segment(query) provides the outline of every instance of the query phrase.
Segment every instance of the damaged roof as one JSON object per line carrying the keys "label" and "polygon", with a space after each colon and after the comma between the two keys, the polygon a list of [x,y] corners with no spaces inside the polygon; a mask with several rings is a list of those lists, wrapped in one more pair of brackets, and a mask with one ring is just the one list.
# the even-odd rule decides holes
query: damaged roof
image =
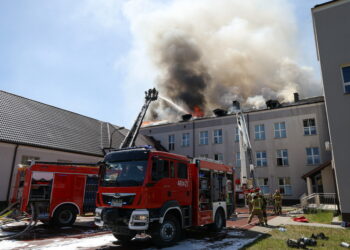
{"label": "damaged roof", "polygon": [[[266,107],[257,109],[243,109],[243,114],[259,112],[263,111],[278,110],[285,108],[298,107],[298,106],[314,104],[319,103],[324,103],[324,96],[315,96],[317,97],[312,97],[298,100],[298,101],[291,102],[279,103],[279,106],[274,108],[270,108]],[[148,128],[161,126],[166,125],[174,124],[180,122],[187,122],[179,119],[179,121],[178,122],[174,122],[165,120],[152,122],[144,122],[142,126],[143,129]],[[192,118],[191,121],[194,120],[201,120],[212,119],[221,118],[227,116],[233,116],[236,114],[232,113],[227,113],[226,115],[218,117],[211,115],[213,116],[207,116]]]}
{"label": "damaged roof", "polygon": [[[112,135],[112,147],[118,147],[128,132],[125,128],[101,121],[49,105],[19,96],[0,90],[0,141],[18,144],[65,151],[99,156],[103,156],[103,148],[110,148],[110,139]],[[136,141],[136,145],[142,145],[153,144],[151,140],[144,136],[140,135]]]}

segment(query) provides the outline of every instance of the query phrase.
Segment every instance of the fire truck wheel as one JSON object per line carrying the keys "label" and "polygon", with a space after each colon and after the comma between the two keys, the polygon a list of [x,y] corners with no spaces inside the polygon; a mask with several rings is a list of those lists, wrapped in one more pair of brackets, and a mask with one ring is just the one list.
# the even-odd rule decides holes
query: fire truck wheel
{"label": "fire truck wheel", "polygon": [[175,243],[180,239],[181,235],[181,229],[180,224],[178,219],[172,215],[167,215],[164,220],[162,224],[157,223],[152,231],[151,235],[152,237],[152,242],[159,247],[164,247],[169,246]]}
{"label": "fire truck wheel", "polygon": [[225,216],[223,210],[219,208],[216,212],[215,215],[214,223],[210,225],[210,229],[215,232],[220,232],[225,225],[226,227],[226,221]]}
{"label": "fire truck wheel", "polygon": [[75,222],[77,215],[78,212],[76,208],[70,205],[65,205],[56,209],[56,210],[53,217],[53,221],[55,226],[70,226]]}
{"label": "fire truck wheel", "polygon": [[113,236],[120,242],[121,242],[122,245],[126,245],[127,244],[135,237],[136,233],[132,233],[129,235],[122,235],[115,233],[113,233]]}

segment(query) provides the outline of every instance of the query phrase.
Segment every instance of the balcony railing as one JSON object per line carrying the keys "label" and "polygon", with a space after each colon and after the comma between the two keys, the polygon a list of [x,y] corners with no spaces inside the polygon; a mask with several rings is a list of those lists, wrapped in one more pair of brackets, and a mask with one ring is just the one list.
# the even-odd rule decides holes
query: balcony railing
{"label": "balcony railing", "polygon": [[300,204],[303,209],[328,210],[336,210],[338,209],[336,199],[336,194],[334,193],[314,193],[310,195],[307,195],[309,196],[303,195],[300,199]]}

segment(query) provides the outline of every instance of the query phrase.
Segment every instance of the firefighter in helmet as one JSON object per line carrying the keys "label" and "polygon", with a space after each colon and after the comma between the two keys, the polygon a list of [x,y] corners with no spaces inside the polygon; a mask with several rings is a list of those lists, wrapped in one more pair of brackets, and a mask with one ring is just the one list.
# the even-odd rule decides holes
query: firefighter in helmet
{"label": "firefighter in helmet", "polygon": [[274,210],[275,214],[282,214],[282,195],[280,193],[279,189],[276,189],[275,193],[273,194],[274,206]]}
{"label": "firefighter in helmet", "polygon": [[260,225],[261,224],[263,224],[262,207],[262,199],[258,196],[260,195],[253,194],[252,197],[252,211],[250,215],[248,221],[248,223],[249,225],[255,215],[258,217]]}
{"label": "firefighter in helmet", "polygon": [[246,196],[246,200],[249,210],[249,214],[251,214],[252,210],[252,201],[253,197],[252,196],[253,194],[251,189],[249,189]]}
{"label": "firefighter in helmet", "polygon": [[265,226],[268,226],[267,219],[267,201],[263,194],[262,195],[262,191],[259,189],[258,195],[259,195],[262,201],[262,212],[263,220],[265,224]]}

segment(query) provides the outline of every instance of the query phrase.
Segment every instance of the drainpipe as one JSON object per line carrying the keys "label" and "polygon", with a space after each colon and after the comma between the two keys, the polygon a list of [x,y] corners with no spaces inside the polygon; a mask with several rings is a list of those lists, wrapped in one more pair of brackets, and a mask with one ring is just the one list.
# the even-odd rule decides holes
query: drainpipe
{"label": "drainpipe", "polygon": [[335,176],[335,170],[333,168],[333,161],[332,159],[331,165],[332,171],[332,175],[335,187],[335,193],[336,197],[335,197],[337,208],[337,213],[340,214],[341,214],[340,205],[339,196],[337,186],[337,182]]}
{"label": "drainpipe", "polygon": [[15,165],[16,158],[19,145],[17,143],[14,151],[14,154],[12,164],[11,171],[9,179],[7,194],[7,200],[9,203],[9,198],[11,190],[11,187],[12,181]]}

